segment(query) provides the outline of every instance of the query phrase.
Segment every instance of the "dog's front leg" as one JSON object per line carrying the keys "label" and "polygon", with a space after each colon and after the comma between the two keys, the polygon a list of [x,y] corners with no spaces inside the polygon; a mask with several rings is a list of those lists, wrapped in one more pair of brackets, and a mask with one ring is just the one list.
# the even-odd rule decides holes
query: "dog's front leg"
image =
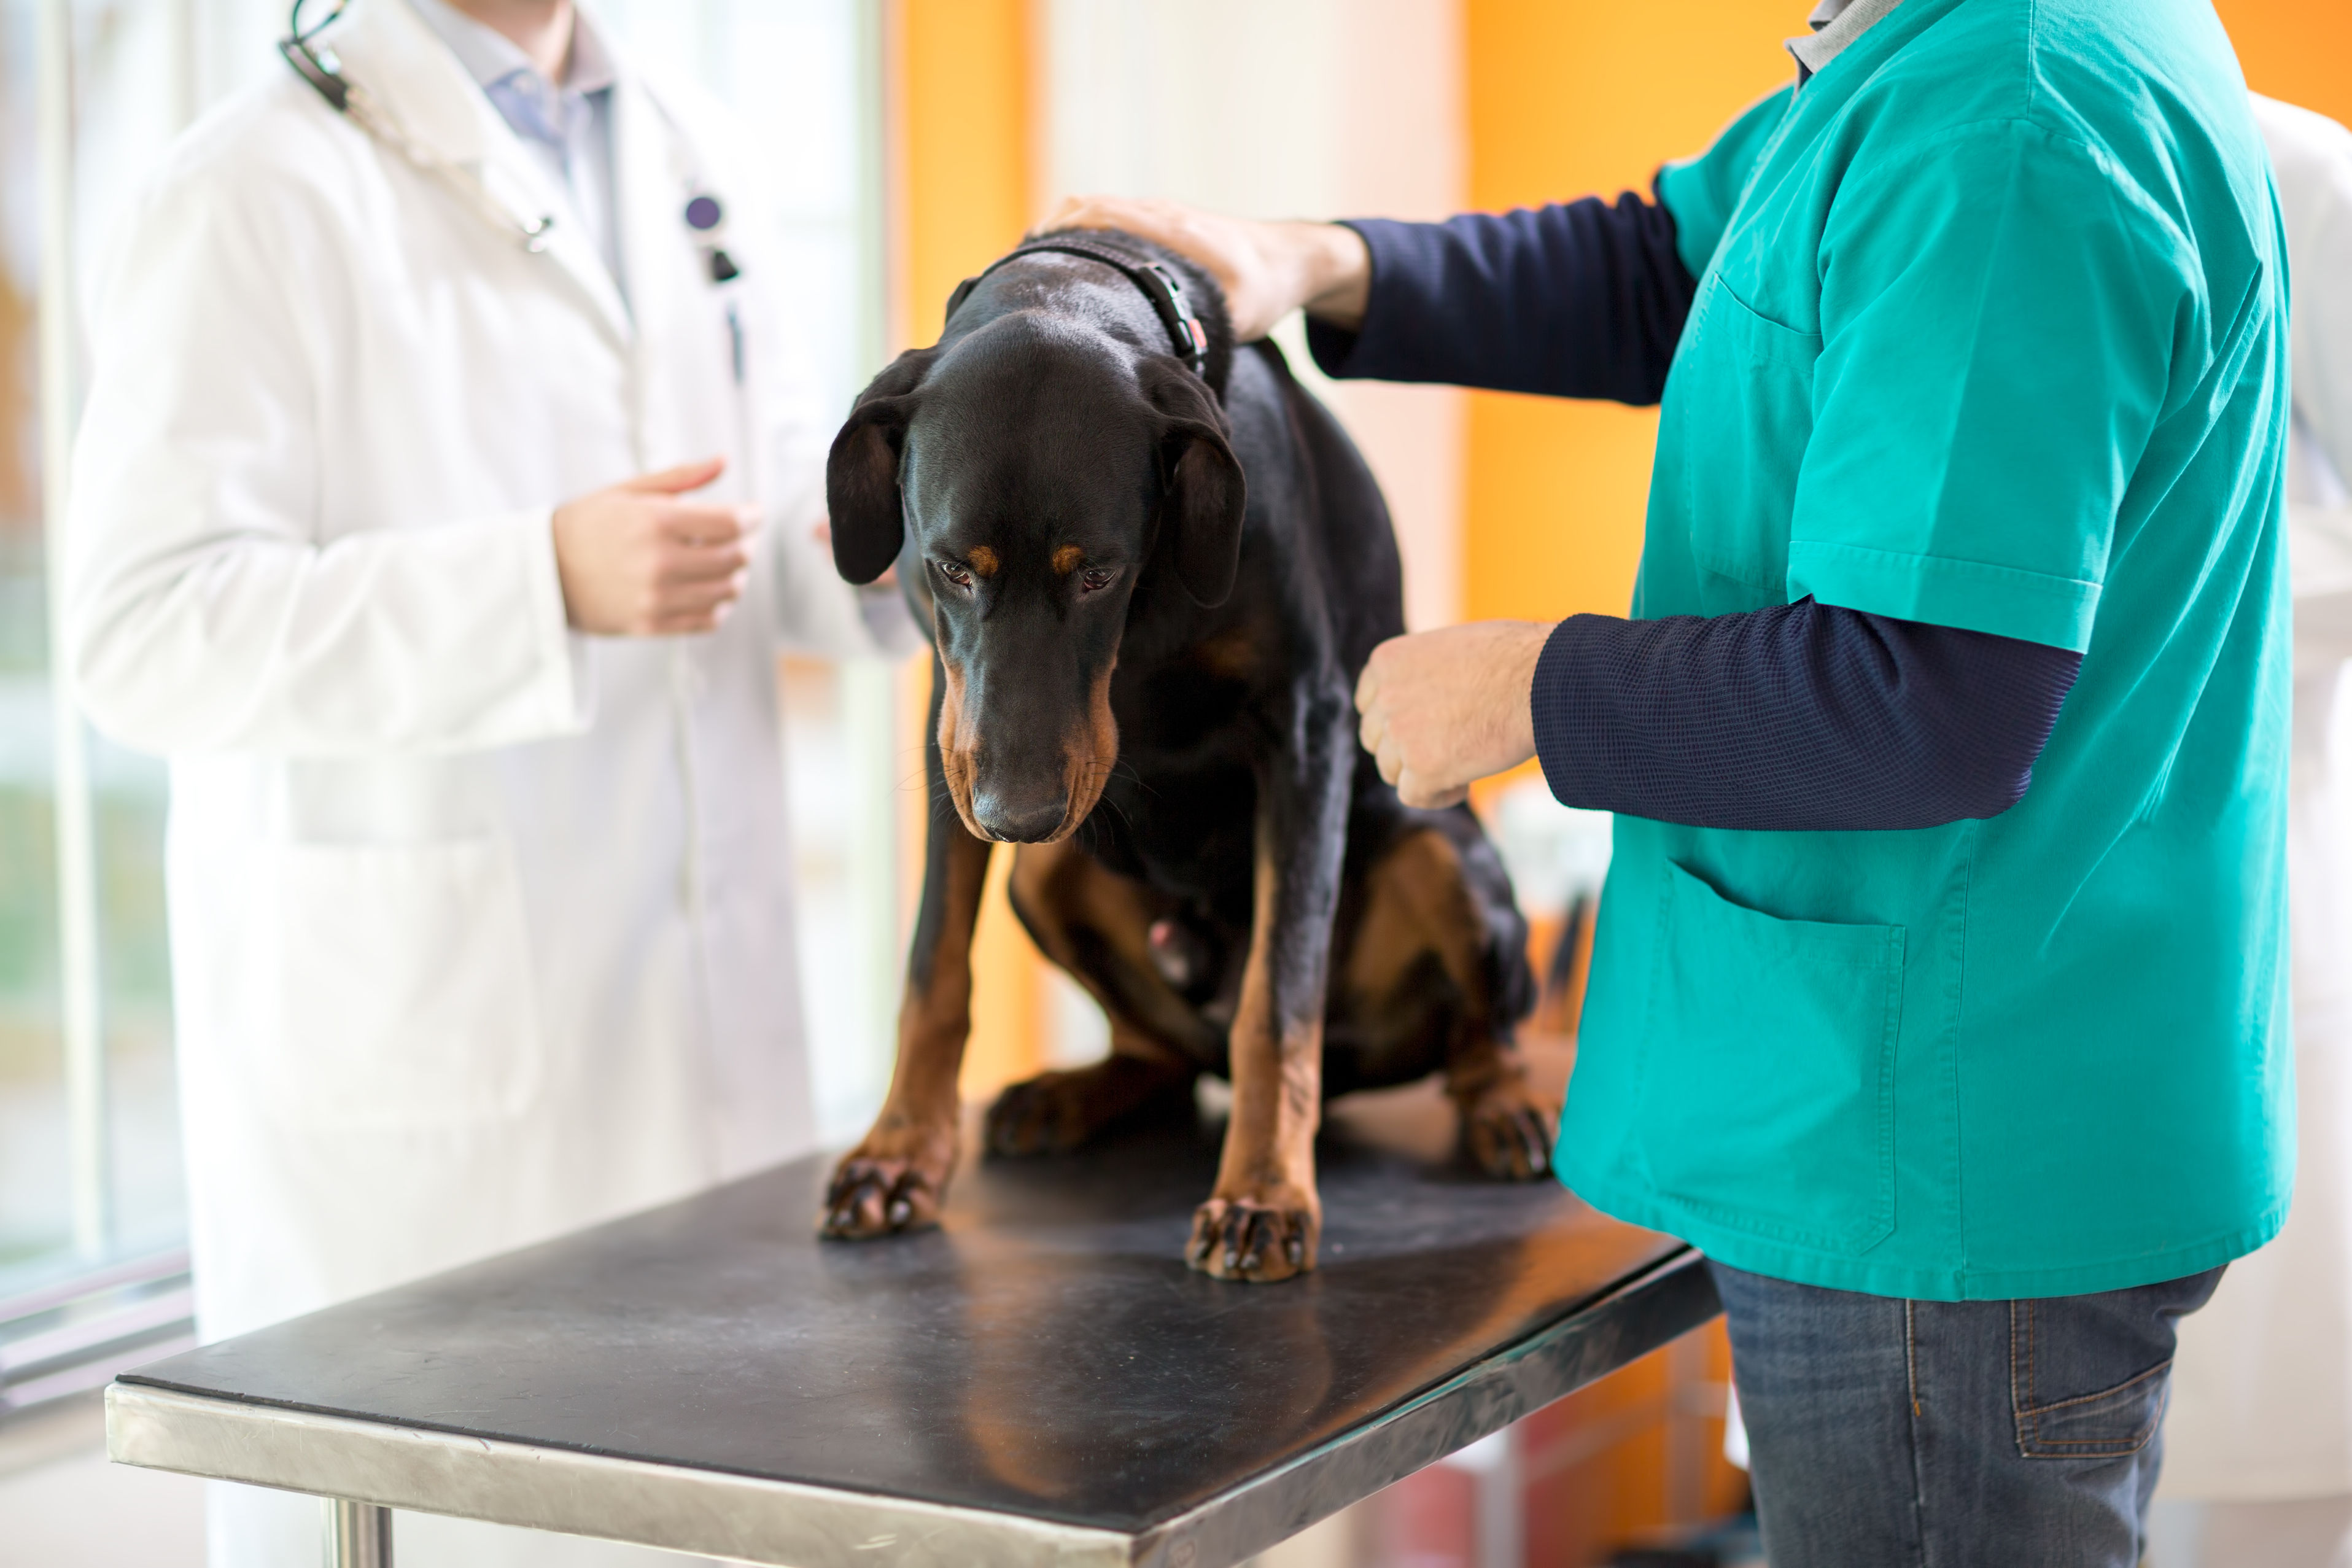
{"label": "dog's front leg", "polygon": [[890,1089],[874,1127],[835,1169],[820,1220],[821,1234],[834,1237],[868,1237],[936,1224],[959,1152],[959,1075],[970,1026],[971,948],[992,846],[968,832],[947,801],[938,731],[942,687],[935,669],[933,714],[927,765],[931,802],[925,877],[898,1026],[898,1053]]}
{"label": "dog's front leg", "polygon": [[1292,721],[1291,742],[1262,776],[1257,813],[1252,938],[1228,1049],[1234,1101],[1213,1195],[1197,1210],[1188,1253],[1190,1265],[1219,1278],[1263,1283],[1284,1279],[1315,1268],[1321,1224],[1312,1147],[1319,1121],[1322,1037],[1330,940],[1344,855],[1349,787],[1355,745],[1347,697],[1335,694],[1310,700]]}

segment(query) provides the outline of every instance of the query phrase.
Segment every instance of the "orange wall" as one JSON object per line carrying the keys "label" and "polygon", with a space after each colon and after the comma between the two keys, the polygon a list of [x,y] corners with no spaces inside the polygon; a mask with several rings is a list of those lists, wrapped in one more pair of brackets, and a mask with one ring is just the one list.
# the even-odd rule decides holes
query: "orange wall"
{"label": "orange wall", "polygon": [[928,344],[937,338],[946,300],[957,282],[982,268],[1016,240],[1027,223],[1029,209],[1031,49],[1028,0],[899,0],[896,43],[899,216],[898,237],[903,258],[898,339],[900,346]]}
{"label": "orange wall", "polygon": [[[1471,205],[1483,211],[1647,186],[1661,162],[1697,152],[1746,104],[1790,78],[1793,68],[1781,45],[1803,5],[1759,5],[1756,0],[1677,0],[1672,5],[1625,5],[1622,0],[1465,0]],[[1472,396],[1466,458],[1465,593],[1466,616],[1552,619],[1580,611],[1625,612],[1636,563],[1655,426],[1654,412],[1480,393]]]}
{"label": "orange wall", "polygon": [[[1029,220],[1033,49],[1028,0],[898,0],[893,15],[894,223],[895,273],[894,348],[930,343],[938,336],[946,300],[959,280],[978,271],[1017,240]],[[966,1095],[977,1099],[1037,1069],[1042,1042],[1042,963],[1003,896],[1011,851],[999,850],[975,942],[973,1027],[962,1079]],[[925,820],[921,727],[928,712],[928,668],[908,683],[909,730],[904,744],[907,864],[919,876]]]}
{"label": "orange wall", "polygon": [[2260,92],[2322,112],[2352,124],[2352,0],[2221,0],[2216,7],[2237,47],[2250,86]]}

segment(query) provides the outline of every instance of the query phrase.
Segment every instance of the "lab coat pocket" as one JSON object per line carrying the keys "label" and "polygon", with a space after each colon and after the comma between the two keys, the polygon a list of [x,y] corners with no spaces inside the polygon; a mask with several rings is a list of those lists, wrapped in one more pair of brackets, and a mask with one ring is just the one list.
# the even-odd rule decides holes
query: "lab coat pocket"
{"label": "lab coat pocket", "polygon": [[1904,927],[1783,920],[1732,901],[1681,866],[1669,863],[1663,893],[1641,1089],[1647,1163],[1656,1189],[1727,1228],[1817,1247],[1859,1254],[1883,1239],[1894,1227],[1893,1099],[1906,937]]}
{"label": "lab coat pocket", "polygon": [[1811,432],[1814,373],[1822,344],[1818,335],[1783,325],[1750,308],[1719,273],[1709,279],[1676,359],[1675,375],[1688,413],[1676,424],[1685,434],[1678,451],[1689,552],[1696,565],[1780,600],[1785,591],[1790,530],[1801,461]]}
{"label": "lab coat pocket", "polygon": [[265,1031],[261,1079],[279,1113],[312,1127],[437,1127],[514,1117],[530,1107],[544,1067],[520,882],[510,847],[501,838],[483,837],[420,845],[289,845],[278,847],[274,869],[279,924],[275,1027]]}

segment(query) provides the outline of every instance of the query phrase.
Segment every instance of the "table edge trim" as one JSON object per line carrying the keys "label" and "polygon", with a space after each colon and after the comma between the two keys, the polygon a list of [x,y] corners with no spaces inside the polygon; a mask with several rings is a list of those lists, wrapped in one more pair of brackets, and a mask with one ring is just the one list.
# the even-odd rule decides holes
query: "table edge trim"
{"label": "table edge trim", "polygon": [[[789,1564],[842,1561],[1013,1568],[1043,1561],[1071,1568],[1129,1563],[1135,1537],[1117,1531],[880,1494],[444,1432],[204,1395],[117,1380],[105,1390],[108,1454],[114,1462],[298,1492],[753,1563]],[[454,1510],[452,1489],[419,1488],[417,1478],[447,1474],[446,1459],[460,1452],[472,1484],[457,1489],[471,1506]],[[558,1511],[548,1505],[559,1497],[592,1505]],[[653,1531],[646,1522],[656,1519],[680,1528]]]}

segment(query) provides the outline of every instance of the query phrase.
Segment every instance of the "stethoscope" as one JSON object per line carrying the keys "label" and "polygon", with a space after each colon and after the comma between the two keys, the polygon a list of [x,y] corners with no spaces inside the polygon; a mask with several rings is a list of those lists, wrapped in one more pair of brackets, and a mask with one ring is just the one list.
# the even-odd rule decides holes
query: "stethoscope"
{"label": "stethoscope", "polygon": [[[543,253],[555,221],[553,214],[527,215],[501,200],[472,169],[441,157],[407,134],[361,85],[348,79],[332,47],[317,40],[342,16],[351,0],[333,0],[326,15],[305,29],[300,17],[310,0],[291,0],[288,35],[277,47],[293,70],[339,114],[397,153],[414,166],[441,182],[493,225],[513,234],[527,252]],[[724,247],[726,213],[723,203],[707,189],[686,161],[682,134],[666,107],[646,94],[669,125],[673,157],[688,196],[681,214],[713,285],[726,283],[740,276],[741,269]]]}

